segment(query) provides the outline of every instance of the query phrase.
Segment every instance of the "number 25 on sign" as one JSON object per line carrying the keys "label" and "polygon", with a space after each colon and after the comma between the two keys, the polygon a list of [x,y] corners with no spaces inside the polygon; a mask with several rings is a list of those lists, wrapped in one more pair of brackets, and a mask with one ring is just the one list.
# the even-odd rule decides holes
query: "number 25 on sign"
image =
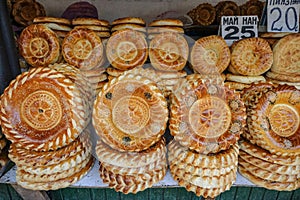
{"label": "number 25 on sign", "polygon": [[268,0],[267,3],[267,31],[270,32],[299,32],[299,18],[300,0]]}

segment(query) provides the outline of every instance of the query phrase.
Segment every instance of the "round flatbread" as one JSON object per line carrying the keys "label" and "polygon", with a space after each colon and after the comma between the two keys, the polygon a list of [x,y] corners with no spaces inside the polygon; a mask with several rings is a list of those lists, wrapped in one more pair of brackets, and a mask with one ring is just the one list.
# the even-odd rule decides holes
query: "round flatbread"
{"label": "round flatbread", "polygon": [[88,70],[94,68],[100,64],[104,58],[104,54],[103,56],[104,51],[102,43],[100,38],[96,34],[96,33],[91,30],[87,29],[76,28],[69,32],[65,38],[62,44],[62,53],[64,58],[68,63],[77,67],[83,70]]}
{"label": "round flatbread", "polygon": [[226,69],[230,62],[230,50],[224,39],[222,37],[215,35],[211,36],[202,37],[196,41],[192,48],[190,57],[192,66],[195,71],[201,74],[212,74],[221,73]]}
{"label": "round flatbread", "polygon": [[252,114],[248,121],[247,119],[248,124],[249,132],[253,138],[256,144],[278,155],[298,155],[300,146],[299,140],[300,128],[300,91],[292,86],[283,85],[279,85],[279,86],[265,93],[259,98],[257,103],[253,107],[249,115]]}
{"label": "round flatbread", "polygon": [[96,132],[104,142],[113,148],[122,151],[140,151],[148,148],[159,140],[163,134],[166,128],[166,124],[168,120],[168,114],[167,103],[161,92],[157,87],[155,83],[148,79],[142,77],[128,74],[130,75],[122,75],[113,79],[104,85],[101,92],[98,95],[94,103],[93,122]]}
{"label": "round flatbread", "polygon": [[231,67],[235,70],[233,71],[229,67],[229,71],[236,72],[241,75],[257,76],[262,74],[269,70],[273,63],[273,53],[271,48],[267,41],[261,38],[248,38],[237,41],[232,48],[231,53]]}
{"label": "round flatbread", "polygon": [[57,17],[41,16],[43,17],[36,17],[33,19],[33,23],[54,23],[61,24],[69,26],[71,25],[71,21],[69,19]]}
{"label": "round flatbread", "polygon": [[151,22],[150,22],[148,26],[151,27],[172,26],[179,27],[183,27],[183,23],[182,21],[178,19],[173,19],[170,18],[166,19],[161,19],[155,20]]}
{"label": "round flatbread", "polygon": [[204,80],[200,78],[194,77],[182,84],[181,88],[177,89],[172,96],[170,110],[170,115],[169,126],[170,132],[178,142],[182,145],[198,152],[206,154],[211,153],[216,153],[222,150],[226,150],[232,145],[236,143],[246,123],[246,109],[238,94],[220,84],[217,84],[210,80]]}
{"label": "round flatbread", "polygon": [[239,16],[240,14],[240,10],[238,4],[233,1],[219,1],[215,7],[216,11],[216,23],[219,24],[220,24],[222,15],[223,16]]}
{"label": "round flatbread", "polygon": [[209,3],[201,3],[195,8],[191,10],[187,13],[192,19],[194,24],[201,25],[203,26],[210,25],[215,21],[216,15],[216,9]]}
{"label": "round flatbread", "polygon": [[80,17],[72,19],[72,21],[71,21],[73,26],[84,25],[101,26],[108,27],[109,25],[109,21],[103,19],[89,18],[83,18]]}
{"label": "round flatbread", "polygon": [[38,24],[35,24],[28,26],[22,31],[19,39],[20,49],[20,53],[29,64],[34,67],[45,66],[55,63],[58,59],[60,54],[60,47],[59,40],[57,36],[51,29],[44,25]]}
{"label": "round flatbread", "polygon": [[63,147],[76,139],[86,126],[86,108],[83,103],[82,94],[75,84],[61,72],[45,67],[36,67],[18,76],[10,84],[5,90],[1,99],[1,127],[7,138],[18,145],[24,148],[40,151],[54,150]]}
{"label": "round flatbread", "polygon": [[117,25],[116,25],[111,28],[111,32],[119,31],[120,30],[129,29],[137,31],[144,33],[146,33],[146,28],[144,26],[137,24],[119,24]]}
{"label": "round flatbread", "polygon": [[107,42],[106,47],[106,52],[107,58],[111,65],[116,68],[122,70],[126,70],[141,66],[146,62],[148,55],[148,45],[146,40],[143,34],[137,31],[132,30],[128,29],[125,29],[120,31],[114,32]]}
{"label": "round flatbread", "polygon": [[188,43],[182,35],[174,33],[163,33],[156,35],[151,41],[149,45],[149,56],[151,64],[155,69],[163,71],[177,71],[182,70],[185,66],[187,62],[189,51]]}
{"label": "round flatbread", "polygon": [[118,25],[121,24],[138,24],[144,26],[146,25],[146,23],[142,18],[136,17],[124,17],[116,19],[112,22],[112,26]]}

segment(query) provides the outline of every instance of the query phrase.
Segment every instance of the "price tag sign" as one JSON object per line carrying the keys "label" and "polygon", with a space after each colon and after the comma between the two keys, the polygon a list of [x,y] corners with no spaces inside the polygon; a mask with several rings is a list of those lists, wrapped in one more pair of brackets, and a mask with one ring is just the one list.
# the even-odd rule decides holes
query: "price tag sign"
{"label": "price tag sign", "polygon": [[281,1],[275,0],[268,0],[267,5],[267,31],[270,32],[299,32],[299,19],[300,1],[298,0],[285,0]]}
{"label": "price tag sign", "polygon": [[258,23],[259,21],[257,16],[222,16],[221,21],[221,34],[224,39],[229,46],[235,41],[238,40],[245,38],[258,37]]}

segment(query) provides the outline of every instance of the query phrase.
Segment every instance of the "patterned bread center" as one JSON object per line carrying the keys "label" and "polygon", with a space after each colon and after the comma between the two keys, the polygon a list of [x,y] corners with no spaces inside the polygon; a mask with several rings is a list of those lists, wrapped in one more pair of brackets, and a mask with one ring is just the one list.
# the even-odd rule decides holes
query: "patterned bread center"
{"label": "patterned bread center", "polygon": [[47,91],[41,90],[40,90],[30,94],[23,102],[21,106],[21,113],[25,122],[30,126],[35,129],[41,131],[49,130],[53,128],[61,121],[62,115],[62,109],[59,101],[54,95]]}
{"label": "patterned bread center", "polygon": [[31,4],[27,5],[25,5],[22,9],[21,7],[21,11],[20,16],[24,19],[30,21],[36,17],[35,9],[33,5]]}
{"label": "patterned bread center", "polygon": [[259,56],[254,53],[253,51],[249,50],[245,50],[242,54],[242,59],[245,63],[249,65],[250,64],[255,64],[259,57]]}
{"label": "patterned bread center", "polygon": [[166,62],[172,62],[177,61],[180,55],[179,50],[176,44],[169,42],[165,43],[164,43],[159,47],[158,48],[159,56]]}
{"label": "patterned bread center", "polygon": [[207,97],[198,100],[193,104],[189,112],[189,120],[191,124],[193,131],[197,134],[203,137],[208,138],[218,137],[228,130],[231,120],[231,112],[229,106],[221,99],[217,97]]}
{"label": "patterned bread center", "polygon": [[210,10],[206,9],[202,9],[200,14],[200,18],[203,20],[208,21],[210,19],[211,15],[211,14]]}
{"label": "patterned bread center", "polygon": [[113,121],[116,127],[122,131],[128,134],[133,134],[138,132],[145,127],[150,119],[150,116],[149,107],[147,103],[143,98],[136,96],[127,96],[120,98],[116,103],[113,108],[112,115]]}
{"label": "patterned bread center", "polygon": [[214,50],[208,49],[210,50],[205,51],[204,57],[207,63],[211,65],[215,65],[217,63],[218,59],[218,55]]}
{"label": "patterned bread center", "polygon": [[271,110],[270,112],[269,119],[272,130],[278,135],[284,137],[288,137],[293,135],[298,130],[299,126],[299,122],[300,122],[298,113],[297,112],[293,107],[285,104],[276,104]]}
{"label": "patterned bread center", "polygon": [[131,61],[135,59],[138,53],[138,50],[135,44],[131,42],[127,41],[123,41],[119,43],[117,47],[117,51],[118,57],[126,62],[127,62]]}
{"label": "patterned bread center", "polygon": [[42,38],[38,37],[37,38],[33,38],[30,42],[30,51],[34,57],[38,58],[42,58],[46,56],[48,54],[49,50],[49,46],[46,40]]}
{"label": "patterned bread center", "polygon": [[85,59],[89,58],[89,57],[92,53],[93,47],[89,40],[85,39],[80,39],[82,40],[77,41],[74,45],[73,49],[74,55],[77,59]]}

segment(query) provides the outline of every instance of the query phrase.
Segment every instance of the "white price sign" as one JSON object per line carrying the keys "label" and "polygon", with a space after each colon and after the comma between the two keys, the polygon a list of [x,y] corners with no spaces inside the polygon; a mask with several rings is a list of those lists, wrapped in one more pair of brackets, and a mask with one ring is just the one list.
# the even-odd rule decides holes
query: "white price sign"
{"label": "white price sign", "polygon": [[258,23],[259,21],[257,16],[222,16],[221,21],[221,35],[225,40],[228,45],[231,45],[234,41],[239,40],[245,38],[258,37]]}
{"label": "white price sign", "polygon": [[300,1],[298,0],[268,0],[267,5],[267,31],[270,32],[299,32],[299,17]]}

